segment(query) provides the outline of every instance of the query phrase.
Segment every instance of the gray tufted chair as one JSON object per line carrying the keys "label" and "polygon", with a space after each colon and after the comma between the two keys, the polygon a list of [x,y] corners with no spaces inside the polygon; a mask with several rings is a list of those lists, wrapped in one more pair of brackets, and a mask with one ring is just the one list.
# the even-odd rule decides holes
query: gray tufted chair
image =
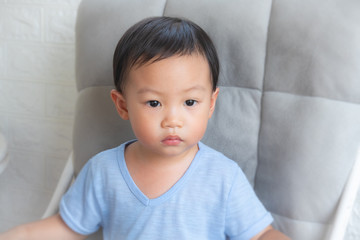
{"label": "gray tufted chair", "polygon": [[[134,137],[129,124],[118,116],[109,96],[109,92],[113,88],[112,67],[113,52],[119,39],[127,28],[145,17],[162,15],[185,17],[197,23],[209,34],[217,48],[221,65],[221,71],[219,80],[220,92],[215,113],[209,124],[207,132],[202,141],[233,159],[240,165],[260,198],[275,219],[274,226],[294,239],[341,239],[348,219],[343,217],[342,208],[352,206],[352,202],[344,204],[344,197],[354,165],[360,144],[360,1],[353,0],[301,0],[225,0],[101,0],[83,0],[79,9],[76,30],[76,80],[79,93],[77,101],[73,140],[73,160],[75,176],[90,157],[102,150],[114,147]],[[64,174],[65,179],[73,173],[70,162]],[[334,224],[340,221],[343,226],[334,230]]]}

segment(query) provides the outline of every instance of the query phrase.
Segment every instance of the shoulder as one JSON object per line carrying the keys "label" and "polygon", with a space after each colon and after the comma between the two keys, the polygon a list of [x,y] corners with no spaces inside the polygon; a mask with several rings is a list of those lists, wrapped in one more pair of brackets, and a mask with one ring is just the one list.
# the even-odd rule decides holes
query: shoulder
{"label": "shoulder", "polygon": [[216,168],[220,170],[220,169],[226,171],[236,171],[240,170],[240,168],[237,163],[226,156],[222,153],[200,142],[199,145],[200,150],[201,154],[201,158],[203,159],[203,163],[210,168]]}
{"label": "shoulder", "polygon": [[120,146],[102,151],[98,153],[91,158],[90,158],[88,162],[92,165],[100,165],[104,163],[106,163],[111,160],[116,159],[118,155],[121,152],[122,146],[121,144]]}
{"label": "shoulder", "polygon": [[224,154],[202,143],[199,143],[200,152],[199,156],[200,160],[198,172],[201,172],[205,178],[212,182],[214,181],[218,181],[227,186],[231,188],[235,181],[241,180],[243,182],[248,182],[245,175],[237,163],[224,155]]}
{"label": "shoulder", "polygon": [[109,171],[112,171],[119,168],[119,159],[123,156],[125,143],[114,148],[108,149],[100,152],[90,158],[81,171],[90,172],[94,175],[107,175]]}

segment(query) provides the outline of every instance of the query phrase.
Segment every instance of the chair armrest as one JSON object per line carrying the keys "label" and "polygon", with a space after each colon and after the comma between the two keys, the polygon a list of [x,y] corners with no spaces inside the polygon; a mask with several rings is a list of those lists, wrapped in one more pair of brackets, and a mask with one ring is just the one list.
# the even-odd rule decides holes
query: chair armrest
{"label": "chair armrest", "polygon": [[49,217],[53,215],[58,211],[58,207],[62,196],[67,190],[71,184],[74,177],[73,157],[73,153],[71,153],[66,163],[58,183],[48,206],[42,217],[42,219]]}
{"label": "chair armrest", "polygon": [[350,219],[354,205],[360,185],[360,146],[359,148],[358,153],[353,167],[346,184],[335,215],[332,224],[331,228],[329,230],[327,240],[333,240],[344,239],[348,223]]}

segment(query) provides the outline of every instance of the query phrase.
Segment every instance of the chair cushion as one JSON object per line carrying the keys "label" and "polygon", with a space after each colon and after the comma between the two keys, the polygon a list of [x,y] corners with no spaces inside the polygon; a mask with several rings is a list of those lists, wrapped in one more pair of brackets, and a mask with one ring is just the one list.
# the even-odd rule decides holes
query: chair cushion
{"label": "chair cushion", "polygon": [[163,15],[185,17],[199,24],[212,38],[219,54],[221,68],[219,80],[220,92],[216,108],[203,141],[236,161],[242,168],[263,203],[274,215],[276,227],[295,239],[322,239],[330,223],[360,145],[360,24],[360,1],[341,1],[283,0],[273,1],[231,0],[227,1],[213,0],[129,0],[84,0],[80,6],[77,25],[77,85],[80,92],[76,110],[74,133],[74,151],[76,172],[95,153],[115,146],[134,137],[129,123],[119,118],[109,96],[109,92],[112,87],[112,58],[114,49],[120,37],[129,26],[146,17]]}

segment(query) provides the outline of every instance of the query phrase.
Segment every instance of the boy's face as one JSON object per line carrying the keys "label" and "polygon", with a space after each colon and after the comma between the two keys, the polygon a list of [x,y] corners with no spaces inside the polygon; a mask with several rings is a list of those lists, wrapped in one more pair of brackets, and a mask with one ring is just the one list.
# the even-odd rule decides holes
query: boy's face
{"label": "boy's face", "polygon": [[207,127],[207,123],[213,112],[218,93],[218,89],[213,93],[209,65],[205,58],[201,55],[193,54],[194,55],[174,56],[152,63],[143,65],[139,67],[135,66],[129,72],[123,95],[113,89],[111,96],[121,117],[126,120],[130,120],[134,133],[138,140],[138,143],[141,149],[150,153],[168,157],[175,156],[184,156],[188,153],[197,149],[197,144],[203,136]]}

